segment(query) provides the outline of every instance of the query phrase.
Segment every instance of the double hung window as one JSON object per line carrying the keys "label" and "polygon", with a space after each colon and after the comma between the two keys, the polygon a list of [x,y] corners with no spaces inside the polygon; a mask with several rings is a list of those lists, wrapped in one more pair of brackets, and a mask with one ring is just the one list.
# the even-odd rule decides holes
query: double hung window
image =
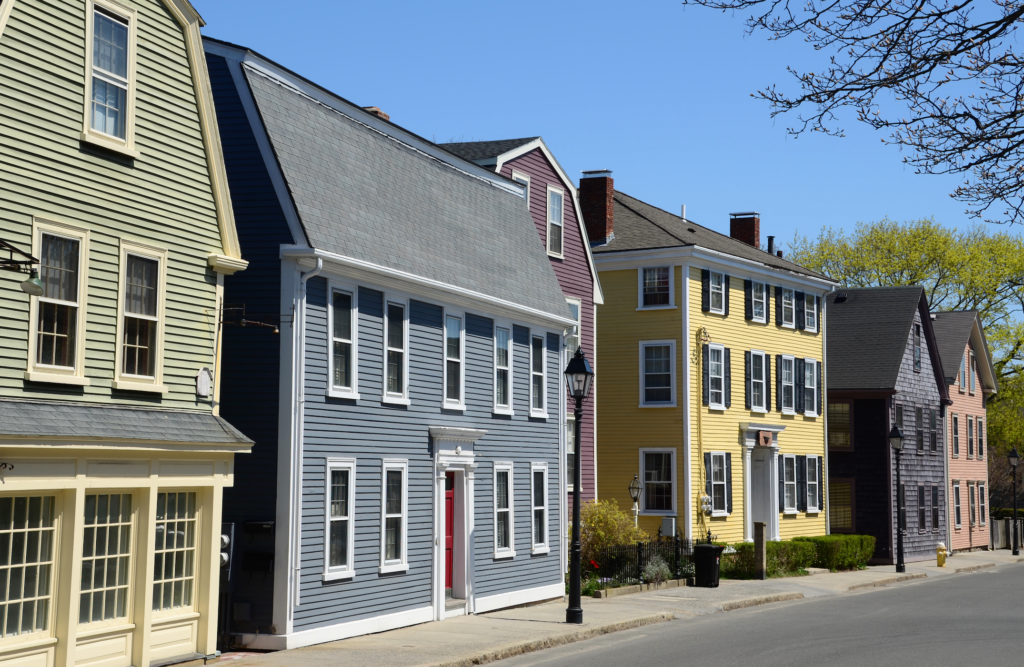
{"label": "double hung window", "polygon": [[330,360],[331,394],[340,397],[350,396],[354,398],[358,398],[357,369],[357,336],[358,310],[356,302],[356,292],[354,288],[345,290],[332,288],[330,310],[331,351]]}
{"label": "double hung window", "polygon": [[495,412],[512,412],[512,346],[511,327],[495,327]]}
{"label": "double hung window", "polygon": [[446,408],[462,409],[464,405],[463,401],[464,367],[463,322],[462,318],[451,314],[445,316],[445,352],[444,381],[445,389],[444,404]]}
{"label": "double hung window", "polygon": [[162,322],[164,315],[164,300],[167,251],[122,240],[121,249],[122,274],[120,278],[122,297],[120,305],[118,372],[114,385],[117,389],[163,392],[167,390],[162,384]]}
{"label": "double hung window", "polygon": [[672,301],[671,267],[648,267],[641,269],[642,280],[641,285],[642,292],[641,301],[642,307],[670,306]]}
{"label": "double hung window", "polygon": [[805,293],[805,306],[804,310],[805,322],[804,321],[805,330],[812,331],[817,331],[817,326],[818,315],[817,312],[817,299],[815,295],[809,293]]}
{"label": "double hung window", "polygon": [[979,512],[979,520],[981,525],[985,525],[987,520],[986,515],[986,485],[983,483],[978,483],[978,490]]}
{"label": "double hung window", "polygon": [[494,466],[494,495],[493,499],[494,515],[494,528],[495,536],[494,540],[495,558],[513,557],[515,555],[513,473],[513,464],[509,462],[496,462]]}
{"label": "double hung window", "polygon": [[43,294],[37,298],[37,310],[35,352],[34,364],[46,371],[73,372],[78,366],[78,356],[80,323],[82,250],[84,238],[66,236],[44,231],[40,234],[39,250],[40,262],[40,279],[43,284]]}
{"label": "double hung window", "polygon": [[353,560],[354,538],[354,512],[356,463],[352,458],[329,458],[326,462],[326,504],[325,549],[324,560],[326,564],[324,575],[325,580],[354,577]]}
{"label": "double hung window", "polygon": [[819,462],[822,460],[816,456],[808,456],[806,460],[807,469],[806,474],[807,504],[807,513],[814,513],[820,510],[818,501],[820,480],[820,471]]}
{"label": "double hung window", "polygon": [[708,348],[709,406],[714,409],[725,409],[724,358],[724,348],[719,345],[711,344]]}
{"label": "double hung window", "polygon": [[674,405],[675,397],[674,376],[674,341],[640,342],[641,362],[641,406]]}
{"label": "double hung window", "polygon": [[640,455],[642,471],[643,489],[643,512],[649,514],[669,514],[673,512],[675,507],[674,476],[674,450],[641,450]]}
{"label": "double hung window", "polygon": [[931,486],[931,506],[932,528],[933,532],[939,529],[939,486]]}
{"label": "double hung window", "polygon": [[853,497],[853,481],[830,479],[828,487],[829,495],[829,527],[832,532],[853,532],[854,528]]}
{"label": "double hung window", "polygon": [[152,610],[162,611],[192,607],[194,594],[197,523],[196,492],[158,492],[155,531],[156,538]]}
{"label": "double hung window", "polygon": [[709,288],[710,292],[710,312],[724,314],[725,304],[725,287],[724,274],[711,271],[710,276]]}
{"label": "double hung window", "polygon": [[727,472],[725,453],[719,452],[713,452],[711,455],[711,463],[712,511],[713,515],[724,515],[728,513],[727,482],[726,476]]}
{"label": "double hung window", "polygon": [[977,418],[976,422],[977,434],[977,457],[980,461],[984,456],[984,426],[982,418]]}
{"label": "double hung window", "polygon": [[532,553],[548,553],[548,502],[547,479],[547,465],[542,463],[531,463],[531,486],[532,512],[531,516],[532,528]]}
{"label": "double hung window", "polygon": [[86,495],[84,506],[84,527],[79,608],[79,624],[124,618],[128,616],[129,596],[129,587],[133,538],[132,532],[132,498],[130,494],[103,493]]}
{"label": "double hung window", "polygon": [[975,355],[972,350],[969,354],[969,365],[968,369],[969,377],[969,390],[971,394],[975,394],[976,377],[977,373]]}
{"label": "double hung window", "polygon": [[55,496],[7,496],[0,498],[0,639],[15,636],[48,631],[53,597],[55,527]]}
{"label": "double hung window", "polygon": [[921,532],[927,529],[927,516],[926,493],[926,486],[918,486],[918,528]]}
{"label": "double hung window", "polygon": [[966,365],[967,353],[965,352],[961,359],[958,375],[958,388],[960,393],[964,393],[967,387],[966,380]]}
{"label": "double hung window", "polygon": [[830,449],[849,450],[853,448],[852,436],[851,401],[829,402],[828,407],[828,445]]}
{"label": "double hung window", "polygon": [[767,312],[766,301],[766,285],[763,283],[753,282],[751,286],[752,314],[753,320],[759,322],[766,322]]}
{"label": "double hung window", "polygon": [[792,414],[795,410],[795,358],[788,356],[783,356],[781,360],[781,400],[783,412]]}
{"label": "double hung window", "polygon": [[92,18],[92,30],[90,102],[89,127],[93,131],[127,142],[132,91],[133,31],[133,15],[124,15],[103,4],[94,3]]}
{"label": "double hung window", "polygon": [[385,384],[383,401],[388,402],[407,403],[408,335],[408,306],[406,302],[385,298],[385,320],[384,325],[385,347]]}
{"label": "double hung window", "polygon": [[383,573],[407,570],[407,507],[408,503],[407,490],[408,462],[404,460],[394,460],[384,459],[382,466],[382,510],[381,561],[379,572]]}
{"label": "double hung window", "polygon": [[796,467],[796,460],[794,455],[785,455],[783,459],[784,511],[793,513],[797,512],[797,490]]}
{"label": "double hung window", "polygon": [[954,457],[959,456],[959,444],[960,440],[959,435],[959,417],[957,414],[953,414],[951,420],[952,446],[952,453]]}
{"label": "double hung window", "polygon": [[805,359],[804,368],[804,414],[808,416],[813,416],[817,414],[818,362],[811,359]]}
{"label": "double hung window", "polygon": [[929,410],[929,443],[930,451],[935,452],[937,451],[937,411],[933,408]]}
{"label": "double hung window", "polygon": [[566,300],[575,323],[572,327],[570,332],[566,337],[566,346],[570,355],[574,354],[581,344],[581,300],[576,298],[567,297]]}
{"label": "double hung window", "polygon": [[795,327],[795,299],[794,290],[789,288],[782,288],[782,326],[789,327]]}
{"label": "double hung window", "polygon": [[975,492],[975,487],[974,483],[968,482],[969,510],[970,523],[972,526],[976,524],[976,515]]}
{"label": "double hung window", "polygon": [[955,527],[960,528],[962,524],[961,507],[960,486],[959,482],[954,482],[953,485],[954,512],[955,522]]}
{"label": "double hung window", "polygon": [[768,407],[766,400],[766,381],[767,357],[763,352],[753,351],[750,354],[751,365],[750,372],[750,409],[761,411],[766,411]]}
{"label": "double hung window", "polygon": [[916,444],[918,452],[923,452],[925,449],[924,432],[924,427],[923,408],[919,407],[915,407],[915,424]]}
{"label": "double hung window", "polygon": [[532,335],[530,351],[531,385],[531,416],[546,417],[546,374],[545,339],[544,335]]}
{"label": "double hung window", "polygon": [[547,250],[550,255],[563,256],[563,228],[564,194],[560,189],[548,185],[548,203]]}
{"label": "double hung window", "polygon": [[922,356],[921,335],[921,326],[915,323],[914,328],[914,353],[913,362],[915,371],[921,371]]}
{"label": "double hung window", "polygon": [[967,416],[967,458],[974,458],[974,421],[972,416]]}

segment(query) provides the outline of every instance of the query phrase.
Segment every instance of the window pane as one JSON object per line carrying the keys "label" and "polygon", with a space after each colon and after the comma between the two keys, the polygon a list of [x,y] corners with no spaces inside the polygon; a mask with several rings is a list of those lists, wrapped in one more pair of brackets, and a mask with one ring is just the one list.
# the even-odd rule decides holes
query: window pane
{"label": "window pane", "polygon": [[156,260],[140,257],[133,255],[128,255],[126,265],[125,312],[152,317],[157,317],[157,274],[159,265]]}
{"label": "window pane", "polygon": [[40,262],[40,279],[43,283],[44,292],[42,296],[46,298],[72,302],[77,302],[78,282],[79,240],[65,238],[43,233],[42,238],[42,246]]}
{"label": "window pane", "polygon": [[128,28],[127,22],[115,18],[101,11],[95,11],[94,19],[93,66],[127,80]]}
{"label": "window pane", "polygon": [[643,269],[643,276],[644,280],[643,291],[643,306],[668,305],[670,301],[669,284],[669,267],[658,267],[656,268],[647,268]]}
{"label": "window pane", "polygon": [[562,253],[562,227],[559,225],[552,224],[549,228],[548,236],[549,252],[560,254]]}
{"label": "window pane", "polygon": [[127,89],[97,77],[93,77],[92,116],[91,127],[97,131],[123,139],[125,138],[125,126]]}
{"label": "window pane", "polygon": [[533,503],[535,507],[543,507],[545,503],[544,474],[542,471],[534,471],[533,476],[533,495],[534,493]]}
{"label": "window pane", "polygon": [[77,320],[77,307],[40,302],[37,341],[37,363],[40,364],[72,368],[75,364],[75,348]]}
{"label": "window pane", "polygon": [[714,310],[722,310],[724,307],[724,296],[723,298],[724,281],[723,274],[711,272],[710,277],[710,307]]}
{"label": "window pane", "polygon": [[496,505],[497,509],[509,509],[509,490],[508,486],[509,472],[502,470],[497,472],[496,479]]}
{"label": "window pane", "polygon": [[459,401],[461,393],[460,388],[460,382],[461,366],[460,362],[450,360],[446,362],[446,400]]}
{"label": "window pane", "polygon": [[349,471],[345,470],[333,470],[331,473],[331,481],[330,496],[331,500],[330,511],[331,518],[343,518],[348,516],[348,497]]}
{"label": "window pane", "polygon": [[54,523],[54,497],[15,497],[0,498],[0,638],[43,631],[47,630],[53,559]]}
{"label": "window pane", "polygon": [[156,321],[126,316],[124,322],[124,335],[122,352],[123,358],[122,373],[128,375],[146,376],[150,377],[154,376],[155,368]]}
{"label": "window pane", "polygon": [[[81,578],[80,622],[84,623],[125,617],[126,605],[117,603],[119,599],[126,599],[129,585],[128,570],[130,565],[132,538],[131,513],[132,498],[130,494],[88,494],[86,498],[86,523],[96,527],[87,530],[92,538],[84,541]],[[166,551],[159,552],[164,564],[163,570],[155,573],[155,581],[161,580],[164,573],[169,573],[173,579],[173,558],[177,542],[176,536],[177,524],[164,522],[159,515],[155,529],[157,542],[165,545]]]}
{"label": "window pane", "polygon": [[830,448],[847,448],[851,447],[851,438],[850,403],[830,403],[828,406],[828,444]]}
{"label": "window pane", "polygon": [[644,485],[645,509],[657,511],[671,510],[672,504],[672,484],[671,453],[656,453],[646,452],[644,456]]}
{"label": "window pane", "polygon": [[385,560],[397,560],[401,559],[401,517],[391,517],[386,519],[385,556]]}
{"label": "window pane", "polygon": [[333,567],[344,566],[348,564],[348,519],[330,521],[329,567]]}
{"label": "window pane", "polygon": [[853,531],[852,498],[852,488],[849,483],[832,481],[828,484],[829,492],[829,519],[831,531]]}
{"label": "window pane", "polygon": [[457,360],[461,359],[461,319],[453,317],[448,317],[446,321],[446,358]]}
{"label": "window pane", "polygon": [[388,351],[388,382],[387,391],[390,393],[402,394],[404,390],[403,379],[404,366],[403,365],[403,353],[395,351]]}
{"label": "window pane", "polygon": [[344,388],[351,388],[351,343],[336,341],[333,344],[333,365],[334,367],[333,386]]}
{"label": "window pane", "polygon": [[352,328],[351,324],[352,304],[352,297],[350,294],[341,292],[334,292],[333,297],[333,337],[340,340],[351,341]]}
{"label": "window pane", "polygon": [[496,331],[496,358],[497,366],[501,368],[508,368],[509,364],[509,332],[507,329],[499,328]]}
{"label": "window pane", "polygon": [[497,516],[497,524],[496,528],[497,536],[497,547],[500,549],[506,549],[510,547],[510,525],[509,512],[507,511],[498,511]]}
{"label": "window pane", "polygon": [[645,402],[671,402],[671,351],[670,346],[644,346],[645,394]]}
{"label": "window pane", "polygon": [[764,307],[764,292],[765,286],[761,283],[753,283],[752,289],[753,303],[753,316],[757,319],[764,319],[765,314]]}
{"label": "window pane", "polygon": [[388,303],[388,347],[395,349],[404,349],[404,306],[398,304]]}
{"label": "window pane", "polygon": [[398,470],[389,470],[387,473],[387,482],[386,487],[387,491],[386,506],[386,514],[400,514],[402,511],[402,471]]}

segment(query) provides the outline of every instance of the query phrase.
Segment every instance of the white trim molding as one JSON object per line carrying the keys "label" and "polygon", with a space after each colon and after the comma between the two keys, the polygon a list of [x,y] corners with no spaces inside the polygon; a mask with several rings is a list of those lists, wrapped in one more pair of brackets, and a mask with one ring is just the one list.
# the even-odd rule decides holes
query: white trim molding
{"label": "white trim molding", "polygon": [[[329,581],[353,578],[356,573],[354,567],[355,533],[355,496],[357,463],[355,458],[345,457],[328,457],[325,461],[325,499],[324,558],[323,581]],[[338,566],[330,566],[330,539],[332,519],[331,513],[332,475],[336,471],[348,472],[347,490],[345,499],[347,512],[344,519],[347,523],[346,537],[347,543],[346,563]]]}
{"label": "white trim molding", "polygon": [[[515,515],[514,504],[515,488],[514,465],[512,461],[495,461],[493,465],[492,492],[492,524],[494,528],[493,547],[493,556],[494,560],[514,558],[516,554],[515,549]],[[508,545],[504,547],[499,547],[498,536],[498,516],[499,510],[508,512]],[[498,508],[498,475],[503,472],[508,474],[507,485],[507,508]]]}
{"label": "white trim molding", "polygon": [[[411,349],[409,334],[410,302],[407,298],[395,296],[386,292],[383,297],[382,374],[382,403],[386,403],[410,406],[408,369]],[[389,331],[390,320],[389,311],[390,305],[399,306],[403,309],[402,340],[402,346],[393,348],[390,346]],[[402,353],[402,366],[400,370],[400,392],[388,391],[388,380],[389,352],[393,349]]]}
{"label": "white trim molding", "polygon": [[[638,361],[639,373],[639,408],[675,408],[677,404],[676,342],[673,338],[664,340],[645,340],[639,341]],[[670,379],[670,401],[646,401],[646,348],[651,347],[665,347],[669,347]]]}
{"label": "white trim molding", "polygon": [[564,597],[565,593],[565,585],[561,582],[553,584],[477,598],[475,613],[479,614],[504,608]]}
{"label": "white trim molding", "polygon": [[[326,309],[327,313],[326,348],[328,370],[327,379],[327,395],[334,398],[356,400],[360,399],[359,388],[359,303],[359,290],[358,286],[329,279],[328,284]],[[346,343],[345,339],[335,340],[335,314],[334,297],[335,293],[347,294],[350,298],[349,316],[350,328],[348,341],[349,349],[350,379],[348,387],[334,385],[335,369],[334,342]]]}
{"label": "white trim molding", "polygon": [[[444,307],[442,318],[442,392],[441,409],[452,411],[465,411],[466,407],[465,398],[466,385],[465,380],[465,373],[467,364],[465,339],[466,335],[466,323],[467,317],[465,312]],[[449,361],[457,363],[459,367],[457,391],[458,395],[457,399],[448,398],[448,367]],[[448,343],[449,339],[449,320],[458,324],[458,352],[457,357],[449,357]]]}
{"label": "white trim molding", "polygon": [[247,649],[264,650],[285,650],[297,648],[405,627],[424,623],[434,620],[432,606],[424,606],[416,609],[359,620],[340,623],[334,625],[286,634],[243,634],[241,638],[242,643]]}
{"label": "white trim molding", "polygon": [[[550,498],[548,482],[548,464],[544,462],[530,462],[530,497],[531,549],[533,555],[550,553]],[[536,541],[537,530],[536,515],[539,509],[543,514],[543,524],[540,529],[544,539],[540,542]],[[539,472],[542,476],[542,505],[536,505],[537,494],[536,477]]]}
{"label": "white trim molding", "polygon": [[[409,518],[408,495],[408,459],[381,459],[381,503],[380,526],[380,560],[378,570],[378,574],[384,574],[407,571],[409,566],[408,559],[408,526]],[[388,473],[393,471],[400,471],[402,481],[400,518],[401,522],[400,533],[399,558],[393,559],[387,559],[386,552],[388,510],[387,505],[387,479]]]}
{"label": "white trim molding", "polygon": [[[639,449],[639,476],[643,491],[639,505],[639,514],[646,516],[677,516],[678,490],[677,449],[673,447],[663,448],[652,447]],[[647,453],[666,453],[670,455],[670,469],[671,473],[670,486],[671,508],[664,510],[645,510],[646,500],[646,490],[647,482],[646,478],[645,457]],[[663,482],[661,479],[654,482]]]}

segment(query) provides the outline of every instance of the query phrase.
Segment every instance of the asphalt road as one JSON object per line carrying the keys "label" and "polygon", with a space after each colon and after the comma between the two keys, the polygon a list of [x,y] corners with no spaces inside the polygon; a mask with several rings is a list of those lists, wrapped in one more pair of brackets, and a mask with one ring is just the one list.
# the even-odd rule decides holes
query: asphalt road
{"label": "asphalt road", "polygon": [[500,661],[500,667],[552,666],[613,667],[693,665],[759,667],[763,665],[886,667],[966,665],[1024,665],[1024,565],[1014,564],[937,580],[923,580],[838,596],[782,603],[659,624]]}

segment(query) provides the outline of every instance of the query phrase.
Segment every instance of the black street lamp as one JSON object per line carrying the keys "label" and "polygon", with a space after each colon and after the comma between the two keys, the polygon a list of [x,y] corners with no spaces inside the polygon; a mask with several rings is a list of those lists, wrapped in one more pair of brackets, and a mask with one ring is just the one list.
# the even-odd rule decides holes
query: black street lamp
{"label": "black street lamp", "polygon": [[890,444],[896,455],[896,473],[897,495],[898,522],[897,529],[897,553],[896,572],[901,573],[905,572],[903,535],[904,517],[905,508],[903,506],[901,478],[901,454],[903,447],[903,435],[899,428],[893,425],[888,437]]}
{"label": "black street lamp", "polygon": [[581,555],[580,522],[581,464],[581,425],[583,416],[582,403],[588,396],[594,374],[581,348],[578,348],[564,371],[569,394],[575,401],[574,417],[575,440],[574,462],[573,515],[570,560],[570,576],[569,605],[566,612],[566,623],[583,624],[583,613],[581,605]]}
{"label": "black street lamp", "polygon": [[638,474],[634,474],[634,478],[629,485],[629,492],[633,502],[632,508],[634,515],[634,526],[638,526],[638,519],[639,507],[638,502],[642,492],[642,486],[638,478]]}
{"label": "black street lamp", "polygon": [[1009,458],[1013,479],[1013,541],[1012,556],[1019,556],[1019,541],[1017,517],[1018,506],[1017,493],[1017,467],[1020,461],[1020,457],[1015,447],[1009,454]]}

